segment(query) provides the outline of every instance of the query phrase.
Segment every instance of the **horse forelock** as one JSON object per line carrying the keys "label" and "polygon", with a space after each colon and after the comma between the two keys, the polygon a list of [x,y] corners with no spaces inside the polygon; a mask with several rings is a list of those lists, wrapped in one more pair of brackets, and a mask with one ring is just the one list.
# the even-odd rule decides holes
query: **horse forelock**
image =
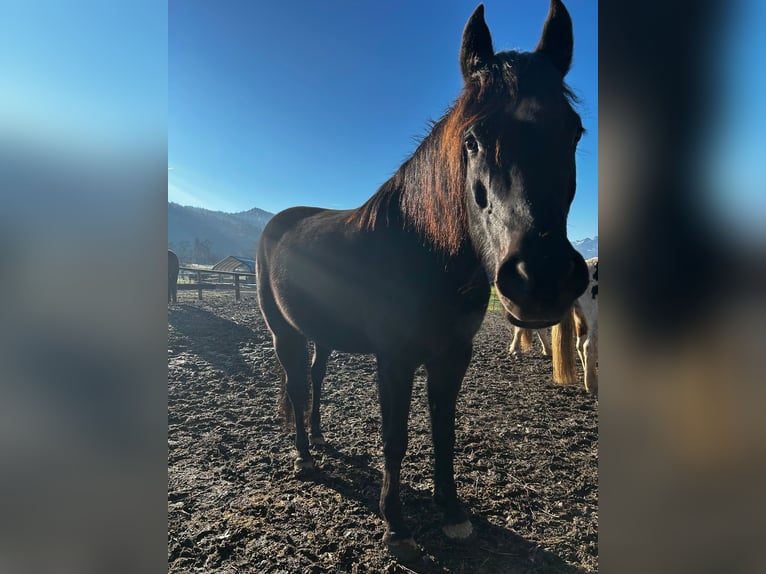
{"label": "horse forelock", "polygon": [[[491,66],[476,71],[466,83],[460,95],[442,120],[437,144],[436,161],[431,164],[438,175],[431,180],[437,185],[420,187],[424,194],[423,211],[427,216],[421,228],[436,245],[453,254],[458,251],[468,236],[468,227],[465,201],[466,173],[466,161],[464,147],[466,131],[473,125],[493,117],[501,117],[508,105],[515,100],[517,92],[516,57],[521,55],[515,52],[503,52]],[[495,161],[500,164],[500,140],[495,144]]]}

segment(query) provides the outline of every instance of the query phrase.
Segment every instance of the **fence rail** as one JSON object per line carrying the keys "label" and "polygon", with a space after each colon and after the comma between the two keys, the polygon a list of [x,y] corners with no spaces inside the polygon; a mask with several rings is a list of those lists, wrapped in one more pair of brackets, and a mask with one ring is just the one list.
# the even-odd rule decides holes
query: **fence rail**
{"label": "fence rail", "polygon": [[[241,277],[247,278],[252,277],[252,284],[255,284],[255,274],[251,273],[235,271],[224,271],[194,268],[180,265],[179,270],[184,271],[187,278],[191,275],[197,281],[190,284],[178,284],[178,289],[196,289],[198,293],[198,300],[202,300],[202,291],[205,289],[215,289],[223,285],[227,286],[233,284],[235,292],[235,297],[238,302],[241,298]],[[223,276],[233,276],[232,283],[223,282]],[[218,282],[210,282],[210,276],[217,276]],[[207,281],[203,281],[203,274],[204,276]]]}
{"label": "fence rail", "polygon": [[[252,273],[231,271],[223,271],[203,269],[181,266],[178,270],[187,272],[186,277],[190,275],[196,279],[196,282],[178,284],[178,289],[188,290],[192,290],[196,289],[198,293],[198,300],[202,300],[202,291],[208,289],[216,289],[221,286],[228,286],[233,284],[236,301],[241,301],[241,292],[242,286],[241,277],[252,278],[252,284],[254,287],[256,274]],[[493,288],[490,298],[488,308],[489,311],[502,311],[503,309]],[[234,278],[232,283],[227,283],[222,280],[223,275],[230,276]],[[210,276],[218,276],[218,282],[210,282]],[[207,280],[203,282],[203,274]]]}

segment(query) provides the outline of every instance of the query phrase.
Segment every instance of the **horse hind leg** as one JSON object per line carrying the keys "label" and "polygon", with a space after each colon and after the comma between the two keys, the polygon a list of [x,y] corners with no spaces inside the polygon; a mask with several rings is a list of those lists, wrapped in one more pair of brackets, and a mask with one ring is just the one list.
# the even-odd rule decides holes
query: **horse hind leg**
{"label": "horse hind leg", "polygon": [[296,473],[314,469],[314,461],[309,451],[309,445],[305,422],[305,414],[308,397],[308,357],[307,340],[301,335],[295,331],[285,331],[273,336],[276,355],[284,371],[285,376],[284,380],[283,395],[286,394],[292,407],[292,413],[295,429],[295,447],[297,451],[297,457],[294,463]]}
{"label": "horse hind leg", "polygon": [[513,329],[513,338],[509,346],[508,353],[517,358],[522,353],[528,353],[532,347],[532,332],[531,330],[514,326]]}
{"label": "horse hind leg", "polygon": [[550,331],[547,329],[542,329],[537,331],[538,338],[542,346],[542,352],[543,356],[551,356],[552,354],[550,338]]}
{"label": "horse hind leg", "polygon": [[532,350],[533,344],[533,330],[523,328],[521,331],[521,335],[520,339],[521,349],[522,353],[528,353]]}
{"label": "horse hind leg", "polygon": [[508,349],[509,354],[513,355],[517,355],[521,332],[521,328],[514,326],[513,329],[513,337]]}
{"label": "horse hind leg", "polygon": [[[585,346],[586,344],[586,337],[578,335],[576,341],[576,346],[577,352],[581,362],[584,372],[587,373],[587,362]],[[586,389],[587,387],[587,379],[586,381]]]}
{"label": "horse hind leg", "polygon": [[598,380],[596,371],[598,358],[597,344],[597,333],[592,333],[585,342],[583,352],[584,360],[585,382],[585,388],[588,393],[595,393],[598,391]]}
{"label": "horse hind leg", "polygon": [[584,312],[578,302],[573,308],[573,313],[575,326],[576,342],[576,349],[581,362],[584,374],[584,384],[586,391],[591,392],[589,389],[591,384],[592,374],[589,364],[589,355],[591,351],[591,343],[594,334],[591,330]]}
{"label": "horse hind leg", "polygon": [[309,441],[310,445],[323,446],[326,444],[321,428],[320,410],[321,390],[323,380],[326,374],[327,361],[332,350],[315,343],[311,367],[312,393],[312,406],[310,422],[310,430]]}

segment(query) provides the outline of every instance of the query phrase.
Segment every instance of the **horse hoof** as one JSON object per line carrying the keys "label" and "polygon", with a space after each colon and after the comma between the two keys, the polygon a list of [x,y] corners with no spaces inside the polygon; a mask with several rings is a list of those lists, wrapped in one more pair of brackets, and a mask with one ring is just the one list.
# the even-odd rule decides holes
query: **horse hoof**
{"label": "horse hoof", "polygon": [[304,474],[309,473],[315,469],[315,463],[313,459],[309,458],[298,457],[294,462],[294,468],[296,473],[300,475]]}
{"label": "horse hoof", "polygon": [[470,537],[473,532],[471,521],[467,520],[458,524],[445,524],[442,528],[445,535],[452,540],[464,540]]}
{"label": "horse hoof", "polygon": [[412,537],[404,539],[391,539],[389,533],[383,538],[390,554],[399,561],[404,562],[412,562],[420,558],[422,554],[420,549]]}
{"label": "horse hoof", "polygon": [[315,436],[309,436],[309,444],[313,446],[325,446],[326,442],[323,436],[322,435],[319,435]]}

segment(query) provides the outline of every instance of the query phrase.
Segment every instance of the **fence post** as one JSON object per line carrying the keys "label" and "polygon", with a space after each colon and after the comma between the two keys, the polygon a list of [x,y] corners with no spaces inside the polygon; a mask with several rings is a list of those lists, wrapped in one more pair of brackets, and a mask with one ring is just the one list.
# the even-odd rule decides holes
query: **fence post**
{"label": "fence post", "polygon": [[202,288],[201,275],[201,271],[197,271],[198,292],[198,300],[202,300]]}
{"label": "fence post", "polygon": [[235,274],[234,277],[235,291],[235,295],[236,301],[240,301],[240,279],[239,274]]}

